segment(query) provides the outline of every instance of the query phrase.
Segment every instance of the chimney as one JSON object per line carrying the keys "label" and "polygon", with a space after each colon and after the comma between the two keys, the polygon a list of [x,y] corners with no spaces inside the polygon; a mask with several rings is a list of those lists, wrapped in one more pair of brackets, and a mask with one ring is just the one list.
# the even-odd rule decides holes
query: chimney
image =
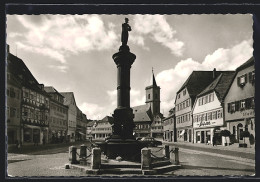
{"label": "chimney", "polygon": [[10,49],[8,43],[7,46],[7,53],[10,53]]}
{"label": "chimney", "polygon": [[214,68],[213,71],[213,79],[217,78],[216,77],[216,68]]}

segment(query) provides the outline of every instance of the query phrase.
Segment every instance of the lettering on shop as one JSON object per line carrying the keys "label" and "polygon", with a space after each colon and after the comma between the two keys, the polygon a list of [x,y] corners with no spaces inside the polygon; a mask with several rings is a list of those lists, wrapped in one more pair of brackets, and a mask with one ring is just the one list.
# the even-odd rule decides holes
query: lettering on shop
{"label": "lettering on shop", "polygon": [[255,115],[254,111],[250,111],[252,112],[243,112],[243,116],[250,116]]}
{"label": "lettering on shop", "polygon": [[210,121],[206,121],[208,122],[201,122],[199,125],[199,127],[204,126],[210,125],[211,124]]}

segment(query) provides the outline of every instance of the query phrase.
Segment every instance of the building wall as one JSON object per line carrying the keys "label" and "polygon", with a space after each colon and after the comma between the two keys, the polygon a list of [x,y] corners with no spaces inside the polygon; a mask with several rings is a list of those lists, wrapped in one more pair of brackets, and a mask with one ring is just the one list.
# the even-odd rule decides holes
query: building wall
{"label": "building wall", "polygon": [[67,134],[68,120],[68,107],[52,99],[51,98],[50,105],[50,114],[49,133],[49,137],[51,138],[51,142],[63,142],[66,138]]}
{"label": "building wall", "polygon": [[[193,142],[193,138],[192,119],[192,104],[191,99],[189,95],[188,90],[185,88],[179,92],[176,97],[176,101],[175,105],[176,113],[175,111],[176,117],[176,124],[177,140],[180,141],[184,141]],[[183,131],[185,131],[184,133],[183,135]]]}
{"label": "building wall", "polygon": [[[220,127],[224,126],[223,111],[223,109],[220,102],[217,97],[215,92],[212,92],[200,97],[197,97],[195,103],[194,102],[193,114],[193,118],[194,138],[194,143],[212,143],[212,141],[214,133],[214,127],[218,126]],[[206,98],[207,96],[207,103],[205,103]],[[203,100],[203,105],[202,102],[202,98]],[[209,98],[210,96],[210,100],[209,102]]]}
{"label": "building wall", "polygon": [[[251,82],[249,82],[249,73],[255,71],[255,69],[254,65],[252,65],[240,71],[238,71],[236,76],[225,98],[225,119],[227,123],[228,130],[233,134],[234,134],[236,139],[238,143],[239,142],[240,136],[239,136],[241,131],[248,130],[254,137],[255,135],[255,111],[254,104],[255,88],[255,84]],[[252,106],[248,108],[241,109],[241,103],[239,103],[239,110],[235,111],[229,111],[229,103],[233,103],[237,101],[245,100],[250,98],[252,102]],[[243,87],[240,87],[237,82],[237,78],[240,77],[246,74],[247,74],[247,81]]]}
{"label": "building wall", "polygon": [[24,87],[22,87],[22,103],[21,107],[22,111],[22,142],[25,144],[33,143],[37,143],[41,144],[43,143],[43,139],[44,137],[47,143],[49,140],[48,134],[49,126],[49,97],[40,92],[32,90],[32,89]]}
{"label": "building wall", "polygon": [[96,125],[95,123],[92,129],[92,133],[91,131],[93,138],[93,140],[105,140],[105,138],[106,138],[112,134],[112,125],[108,122],[98,122]]}
{"label": "building wall", "polygon": [[164,138],[163,136],[164,141],[166,141],[173,142],[174,140],[174,115],[171,115],[173,116],[167,117],[167,118],[163,120],[163,124]]}
{"label": "building wall", "polygon": [[133,132],[134,132],[136,137],[149,137],[150,135],[151,127],[151,123],[147,121],[148,122],[135,122],[136,127],[135,127]]}
{"label": "building wall", "polygon": [[13,84],[10,84],[11,78],[9,77],[13,76],[8,73],[9,74],[7,77],[7,91],[6,89],[7,97],[6,116],[7,128],[8,144],[14,144],[18,141],[19,143],[21,140],[21,122],[20,124],[21,116],[21,112],[20,114],[21,106],[21,89]]}
{"label": "building wall", "polygon": [[75,141],[76,125],[76,120],[77,112],[76,114],[77,110],[76,105],[75,105],[72,103],[70,103],[68,113],[68,134],[70,138],[70,141],[73,142]]}

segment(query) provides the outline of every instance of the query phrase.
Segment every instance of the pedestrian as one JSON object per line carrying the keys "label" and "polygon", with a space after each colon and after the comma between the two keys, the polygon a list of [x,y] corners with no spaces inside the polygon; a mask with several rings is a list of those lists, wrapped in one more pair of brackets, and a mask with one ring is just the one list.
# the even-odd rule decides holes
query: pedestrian
{"label": "pedestrian", "polygon": [[216,144],[216,137],[217,136],[213,135],[213,146],[217,145]]}

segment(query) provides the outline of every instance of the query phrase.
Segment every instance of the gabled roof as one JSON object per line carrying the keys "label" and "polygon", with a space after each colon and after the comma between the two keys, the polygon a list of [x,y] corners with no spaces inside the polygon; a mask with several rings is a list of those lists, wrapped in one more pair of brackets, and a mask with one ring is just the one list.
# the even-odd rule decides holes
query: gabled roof
{"label": "gabled roof", "polygon": [[232,83],[233,79],[235,75],[235,71],[222,71],[222,73],[209,85],[196,97],[198,97],[202,96],[210,92],[215,91],[216,94],[220,102],[222,102],[224,99],[225,95]]}
{"label": "gabled roof", "polygon": [[61,92],[59,93],[67,99],[64,99],[64,104],[66,105],[70,105],[73,100],[76,104],[75,98],[74,95],[74,93],[72,92]]}
{"label": "gabled roof", "polygon": [[[201,92],[201,91],[205,89],[205,87],[209,85],[214,79],[213,78],[213,71],[193,71],[188,78],[184,83],[180,89],[178,90],[177,94],[183,90],[186,87],[190,96],[195,96]],[[217,71],[215,73],[215,77],[216,77],[222,72]]]}
{"label": "gabled roof", "polygon": [[237,68],[236,71],[239,71],[248,67],[254,65],[255,61],[254,57],[251,57],[250,59]]}
{"label": "gabled roof", "polygon": [[61,97],[65,97],[57,91],[54,87],[50,86],[44,86],[44,90],[48,93],[55,93],[61,96]]}
{"label": "gabled roof", "polygon": [[7,58],[7,68],[10,73],[16,76],[16,79],[20,82],[22,86],[29,88],[39,93],[49,96],[45,91],[41,89],[42,85],[38,83],[38,82],[32,74],[28,68],[23,61],[23,60],[17,57],[10,53],[8,53]]}
{"label": "gabled roof", "polygon": [[114,118],[110,116],[105,116],[102,120],[102,121],[109,122],[111,125],[114,121]]}
{"label": "gabled roof", "polygon": [[142,105],[138,106],[132,107],[134,116],[134,122],[144,122],[148,121],[151,122],[152,120],[151,116],[152,117],[151,109],[149,105]]}

